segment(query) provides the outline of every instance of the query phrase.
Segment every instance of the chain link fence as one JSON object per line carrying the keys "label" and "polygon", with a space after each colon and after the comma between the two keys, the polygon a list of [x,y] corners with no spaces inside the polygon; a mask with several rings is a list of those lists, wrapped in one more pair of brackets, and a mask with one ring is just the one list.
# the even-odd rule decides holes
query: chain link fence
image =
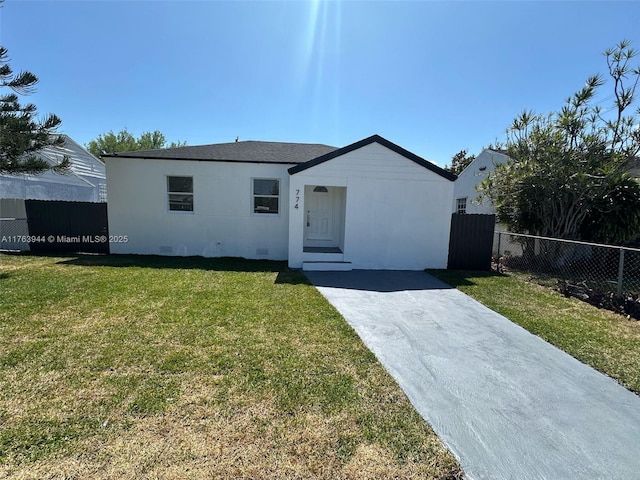
{"label": "chain link fence", "polygon": [[501,272],[509,271],[526,273],[531,280],[546,286],[557,288],[563,294],[576,297],[600,307],[622,312],[640,319],[640,249],[519,234],[496,232],[494,239],[494,268]]}
{"label": "chain link fence", "polygon": [[29,251],[29,233],[27,219],[25,218],[0,218],[0,250],[17,251]]}

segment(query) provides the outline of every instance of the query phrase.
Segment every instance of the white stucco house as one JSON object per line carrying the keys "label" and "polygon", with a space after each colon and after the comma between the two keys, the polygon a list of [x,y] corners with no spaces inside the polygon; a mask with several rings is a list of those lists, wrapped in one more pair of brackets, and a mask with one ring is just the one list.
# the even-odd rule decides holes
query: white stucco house
{"label": "white stucco house", "polygon": [[453,213],[482,214],[495,214],[495,209],[489,198],[481,197],[477,190],[477,186],[494,170],[495,166],[504,163],[509,160],[508,156],[502,153],[488,149],[484,149],[459,175],[454,184],[454,195],[452,209]]}
{"label": "white stucco house", "polygon": [[247,141],[105,155],[109,196],[108,211],[111,253],[147,254],[287,260],[290,267],[317,270],[446,268],[447,260],[454,175],[377,135],[342,148],[313,144]]}
{"label": "white stucco house", "polygon": [[93,202],[106,202],[106,176],[104,163],[90,153],[67,135],[61,135],[65,142],[59,146],[48,146],[35,154],[43,159],[52,166],[59,164],[66,155],[70,161],[70,171],[64,174],[55,172],[50,170],[36,175],[0,175],[0,199],[43,200],[51,200]]}
{"label": "white stucco house", "polygon": [[[490,199],[479,194],[477,187],[497,166],[508,161],[509,157],[505,154],[489,149],[484,149],[460,174],[454,184],[454,192],[452,208],[452,213],[473,214],[495,214],[496,210]],[[494,242],[494,253],[505,254],[522,254],[522,246],[508,235],[501,235],[498,249],[497,233]],[[503,233],[508,232],[507,226],[496,222],[495,231]]]}

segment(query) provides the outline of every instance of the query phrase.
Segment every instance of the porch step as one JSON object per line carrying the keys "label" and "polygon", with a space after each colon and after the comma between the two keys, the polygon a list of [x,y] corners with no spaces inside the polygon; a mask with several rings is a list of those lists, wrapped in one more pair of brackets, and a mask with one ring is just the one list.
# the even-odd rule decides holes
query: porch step
{"label": "porch step", "polygon": [[307,252],[303,252],[303,262],[342,262],[345,256],[341,253],[321,253]]}
{"label": "porch step", "polygon": [[303,271],[352,271],[352,266],[351,262],[329,261],[304,261],[302,267]]}

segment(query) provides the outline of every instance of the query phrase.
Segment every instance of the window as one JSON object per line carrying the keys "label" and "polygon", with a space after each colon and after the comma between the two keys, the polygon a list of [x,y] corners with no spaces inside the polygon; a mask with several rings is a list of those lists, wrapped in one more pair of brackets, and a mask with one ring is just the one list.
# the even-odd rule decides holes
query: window
{"label": "window", "polygon": [[102,203],[106,203],[107,201],[107,195],[106,184],[100,183],[99,186],[99,191],[98,196],[99,194],[99,199],[98,201]]}
{"label": "window", "polygon": [[457,198],[456,201],[456,213],[461,214],[465,214],[466,212],[467,198],[465,197],[463,198]]}
{"label": "window", "polygon": [[193,177],[181,176],[167,176],[167,187],[169,211],[174,211],[193,212],[194,208],[193,189]]}
{"label": "window", "polygon": [[257,214],[279,214],[279,179],[253,179],[253,212]]}

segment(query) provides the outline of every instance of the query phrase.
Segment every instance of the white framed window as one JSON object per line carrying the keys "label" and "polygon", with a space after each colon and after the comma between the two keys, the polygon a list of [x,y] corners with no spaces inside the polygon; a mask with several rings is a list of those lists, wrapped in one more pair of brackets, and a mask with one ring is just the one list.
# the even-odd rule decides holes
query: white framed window
{"label": "white framed window", "polygon": [[457,198],[456,201],[456,213],[461,214],[466,214],[467,198],[468,197],[465,197],[461,198]]}
{"label": "white framed window", "polygon": [[254,214],[268,214],[275,215],[279,214],[280,196],[280,179],[258,178],[254,178],[252,181],[252,206]]}
{"label": "white framed window", "polygon": [[194,212],[193,176],[167,176],[167,188],[168,210],[172,212]]}

